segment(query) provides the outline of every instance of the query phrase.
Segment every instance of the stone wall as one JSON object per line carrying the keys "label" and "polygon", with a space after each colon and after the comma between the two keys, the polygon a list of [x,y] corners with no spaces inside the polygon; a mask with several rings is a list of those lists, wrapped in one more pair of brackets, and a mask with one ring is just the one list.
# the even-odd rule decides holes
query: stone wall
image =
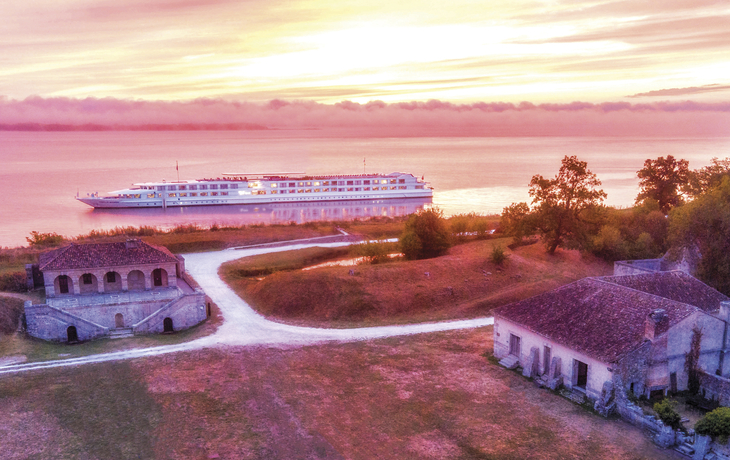
{"label": "stone wall", "polygon": [[730,379],[707,373],[701,371],[700,376],[700,391],[706,399],[717,401],[723,406],[730,406]]}
{"label": "stone wall", "polygon": [[186,294],[175,300],[166,304],[156,311],[133,326],[134,333],[160,333],[164,331],[164,321],[167,317],[172,320],[172,326],[174,331],[186,329],[194,326],[205,320],[207,316],[204,293],[200,290],[196,290],[194,294]]}
{"label": "stone wall", "polygon": [[103,326],[79,317],[65,311],[46,305],[32,305],[30,301],[26,301],[25,306],[26,330],[29,335],[51,341],[64,342],[68,341],[68,330],[69,326],[74,326],[76,330],[78,340],[83,341],[101,337],[109,333],[109,329]]}

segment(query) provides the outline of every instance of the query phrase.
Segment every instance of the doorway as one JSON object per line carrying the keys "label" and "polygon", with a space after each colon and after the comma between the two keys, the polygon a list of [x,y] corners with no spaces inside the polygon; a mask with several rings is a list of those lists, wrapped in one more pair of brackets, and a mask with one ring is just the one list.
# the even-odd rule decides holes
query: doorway
{"label": "doorway", "polygon": [[520,348],[521,346],[520,341],[521,343],[520,337],[517,336],[513,334],[510,334],[510,349],[509,354],[515,356],[520,357]]}
{"label": "doorway", "polygon": [[173,322],[171,318],[168,317],[163,319],[163,332],[173,332]]}
{"label": "doorway", "polygon": [[124,326],[124,321],[123,316],[121,313],[117,313],[115,316],[115,327],[118,328],[123,328]]}
{"label": "doorway", "polygon": [[77,329],[73,326],[69,326],[67,329],[67,340],[69,343],[78,342],[78,338]]}
{"label": "doorway", "polygon": [[576,366],[577,376],[575,385],[576,387],[585,389],[587,384],[588,367],[586,363],[576,360]]}

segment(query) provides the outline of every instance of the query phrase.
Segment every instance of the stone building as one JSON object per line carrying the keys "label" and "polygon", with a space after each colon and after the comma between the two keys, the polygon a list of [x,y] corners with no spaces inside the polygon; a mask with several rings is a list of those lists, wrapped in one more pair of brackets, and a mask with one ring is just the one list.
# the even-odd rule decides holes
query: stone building
{"label": "stone building", "polygon": [[623,276],[586,278],[534,297],[499,308],[494,313],[494,353],[507,367],[522,366],[524,375],[541,379],[552,388],[562,386],[596,401],[609,402],[616,388],[624,397],[629,393],[650,397],[687,389],[688,376],[685,367],[685,359],[695,330],[702,332],[699,365],[705,378],[710,377],[725,381],[730,374],[730,357],[726,354],[730,316],[729,298],[680,270]]}
{"label": "stone building", "polygon": [[70,341],[85,340],[111,335],[168,332],[189,328],[207,319],[205,296],[201,290],[192,288],[186,280],[184,260],[175,256],[165,248],[153,246],[137,239],[119,243],[73,244],[46,253],[41,256],[37,270],[42,276],[47,302],[41,305],[32,305],[26,301],[25,316],[28,334],[51,341]]}

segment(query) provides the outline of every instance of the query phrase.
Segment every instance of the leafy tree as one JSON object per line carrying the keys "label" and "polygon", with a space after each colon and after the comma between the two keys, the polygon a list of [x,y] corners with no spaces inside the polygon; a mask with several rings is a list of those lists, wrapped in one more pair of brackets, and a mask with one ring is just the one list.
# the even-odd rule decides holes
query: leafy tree
{"label": "leafy tree", "polygon": [[603,225],[586,249],[603,258],[610,261],[632,259],[638,259],[658,257],[665,253],[668,248],[667,243],[668,221],[664,214],[660,211],[657,201],[646,199],[642,205],[627,209],[606,208]]}
{"label": "leafy tree", "polygon": [[653,408],[654,410],[665,425],[672,427],[674,429],[682,429],[683,427],[681,421],[681,415],[675,410],[676,402],[665,399],[654,404]]}
{"label": "leafy tree", "polygon": [[681,190],[687,185],[689,178],[688,162],[682,159],[676,160],[671,154],[666,157],[660,157],[655,160],[647,159],[644,163],[644,167],[637,172],[640,182],[640,192],[636,199],[637,204],[647,199],[652,199],[657,201],[662,212],[667,213],[672,208],[682,204],[683,200]]}
{"label": "leafy tree", "polygon": [[717,157],[711,159],[711,165],[695,170],[689,172],[689,179],[684,190],[690,197],[696,197],[721,184],[723,178],[730,177],[730,157],[720,161]]}
{"label": "leafy tree", "polygon": [[451,246],[451,242],[449,229],[441,211],[436,209],[429,209],[410,215],[406,222],[404,232],[400,239],[401,249],[407,259],[421,259],[435,257],[444,254]]}
{"label": "leafy tree", "polygon": [[534,231],[531,224],[530,212],[530,208],[528,204],[524,202],[514,203],[509,206],[504,208],[501,216],[500,225],[500,230],[504,235],[512,236],[515,242],[520,242],[526,236]]}
{"label": "leafy tree", "polygon": [[581,239],[586,230],[585,226],[589,222],[586,218],[600,206],[606,197],[605,191],[596,188],[602,184],[595,174],[587,169],[587,162],[578,160],[576,156],[564,156],[558,174],[552,179],[547,179],[540,175],[534,175],[531,181],[529,193],[532,198],[533,207],[530,213],[529,225],[536,229],[542,236],[547,248],[548,253],[553,254],[557,248],[569,239]]}
{"label": "leafy tree", "polygon": [[695,432],[701,435],[710,436],[723,444],[727,444],[730,433],[730,407],[720,407],[708,413],[695,424]]}
{"label": "leafy tree", "polygon": [[670,257],[677,259],[687,254],[698,254],[694,273],[698,278],[727,295],[730,294],[730,178],[725,178],[719,186],[708,191],[681,207],[674,209],[669,216],[669,243],[671,247]]}

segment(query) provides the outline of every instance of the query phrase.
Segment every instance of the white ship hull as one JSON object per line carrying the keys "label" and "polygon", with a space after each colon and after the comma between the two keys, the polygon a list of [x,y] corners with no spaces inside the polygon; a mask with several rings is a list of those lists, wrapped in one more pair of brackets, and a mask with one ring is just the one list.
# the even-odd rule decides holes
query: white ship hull
{"label": "white ship hull", "polygon": [[404,199],[413,198],[432,198],[433,192],[427,183],[409,174],[394,173],[387,175],[318,176],[265,175],[198,180],[194,181],[162,182],[136,184],[131,188],[112,192],[106,196],[100,196],[95,193],[85,197],[77,197],[77,200],[96,208],[163,208],[174,207],[293,203],[362,200]]}

